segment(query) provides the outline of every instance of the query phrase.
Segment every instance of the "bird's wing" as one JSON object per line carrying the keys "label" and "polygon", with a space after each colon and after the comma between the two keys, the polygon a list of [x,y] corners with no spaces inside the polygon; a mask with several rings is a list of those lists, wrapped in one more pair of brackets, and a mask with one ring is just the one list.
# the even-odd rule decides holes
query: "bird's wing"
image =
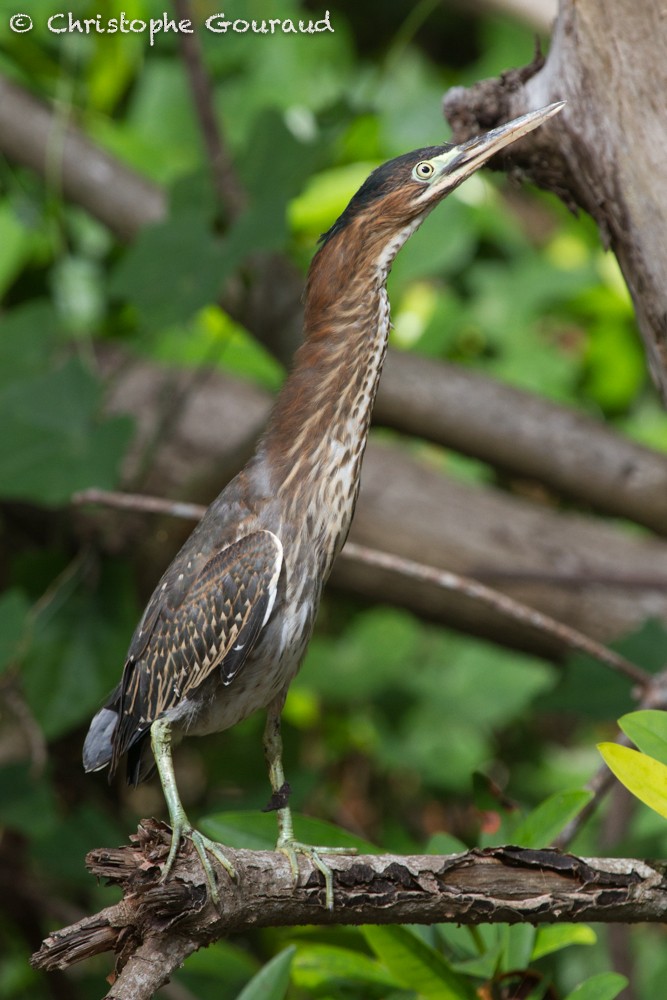
{"label": "bird's wing", "polygon": [[214,554],[203,566],[188,586],[184,574],[166,575],[147,611],[131,645],[121,684],[118,727],[115,734],[113,768],[127,748],[145,732],[153,721],[188,697],[204,680],[218,669],[223,683],[230,684],[243,666],[274,606],[282,563],[283,545],[273,532],[262,530],[245,536]]}

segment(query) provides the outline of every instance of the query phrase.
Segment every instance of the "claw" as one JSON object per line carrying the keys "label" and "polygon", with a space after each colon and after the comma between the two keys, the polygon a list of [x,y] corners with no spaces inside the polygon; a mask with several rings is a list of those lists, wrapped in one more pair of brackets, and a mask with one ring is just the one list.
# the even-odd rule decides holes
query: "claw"
{"label": "claw", "polygon": [[233,881],[238,877],[235,868],[222,851],[220,845],[206,837],[193,827],[185,819],[185,822],[176,823],[172,830],[172,839],[169,853],[161,875],[162,883],[167,880],[177,856],[182,837],[189,837],[198,855],[208,883],[210,897],[215,905],[219,905],[220,899],[215,873],[208,855],[212,855],[225,869]]}
{"label": "claw", "polygon": [[323,847],[308,845],[290,838],[280,837],[275,849],[286,855],[289,862],[293,877],[295,888],[298,884],[299,872],[297,858],[298,853],[309,859],[314,867],[323,875],[325,882],[325,904],[328,911],[333,911],[334,907],[333,882],[333,872],[322,856],[324,854],[349,856],[357,853],[355,848],[333,847]]}
{"label": "claw", "polygon": [[221,903],[214,871],[208,855],[212,855],[225,869],[233,880],[237,879],[236,871],[221,849],[221,845],[211,840],[192,827],[183,808],[176,784],[171,753],[171,729],[169,720],[163,718],[155,721],[151,727],[151,744],[168,808],[172,830],[172,838],[169,853],[161,875],[161,881],[166,881],[175,862],[182,838],[189,837],[200,859],[208,884],[210,896],[215,905]]}
{"label": "claw", "polygon": [[327,910],[334,911],[333,872],[321,855],[353,855],[357,853],[355,848],[331,847],[316,847],[297,841],[294,836],[291,811],[288,804],[290,786],[285,780],[282,762],[282,742],[280,732],[280,714],[284,700],[284,692],[269,707],[264,736],[265,755],[269,766],[269,774],[273,793],[267,810],[277,810],[279,833],[276,850],[286,855],[289,861],[295,887],[298,883],[299,872],[297,860],[297,855],[302,854],[309,858],[314,867],[323,875],[325,882],[325,900]]}

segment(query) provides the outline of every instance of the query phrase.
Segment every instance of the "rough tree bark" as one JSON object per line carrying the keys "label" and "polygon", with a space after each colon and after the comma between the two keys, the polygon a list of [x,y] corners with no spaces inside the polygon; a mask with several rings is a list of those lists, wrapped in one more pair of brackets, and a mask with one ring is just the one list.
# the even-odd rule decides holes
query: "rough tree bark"
{"label": "rough tree bark", "polygon": [[584,209],[597,222],[602,243],[614,251],[632,296],[652,375],[663,398],[667,400],[667,235],[667,138],[663,96],[667,87],[667,22],[661,0],[645,0],[639,5],[633,0],[561,0],[548,57],[522,70],[506,72],[500,78],[480,83],[467,90],[458,87],[448,92],[443,106],[457,141],[532,108],[561,100],[568,101],[565,110],[518,153],[516,162],[528,172],[532,180],[561,197],[569,207]]}
{"label": "rough tree bark", "polygon": [[223,936],[262,927],[312,924],[415,923],[545,923],[589,921],[626,922],[664,921],[667,917],[667,881],[662,865],[629,859],[587,859],[549,850],[497,847],[444,856],[369,855],[328,859],[334,875],[335,903],[333,913],[324,908],[323,876],[302,859],[296,888],[287,859],[276,852],[226,850],[239,875],[234,884],[216,863],[217,878],[224,887],[223,901],[218,911],[209,903],[204,875],[193,848],[180,851],[174,871],[167,883],[159,882],[160,864],[165,861],[170,837],[164,824],[144,819],[130,847],[94,850],[86,860],[91,873],[123,887],[122,901],[49,936],[33,958],[33,964],[46,970],[63,969],[100,953],[115,952],[119,977],[107,995],[108,1000],[148,1000],[189,954]]}

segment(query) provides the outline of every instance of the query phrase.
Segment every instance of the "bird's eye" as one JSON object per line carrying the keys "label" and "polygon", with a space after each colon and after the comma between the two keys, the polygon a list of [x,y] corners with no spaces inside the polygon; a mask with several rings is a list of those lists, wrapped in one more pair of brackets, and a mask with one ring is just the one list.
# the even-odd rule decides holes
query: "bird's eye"
{"label": "bird's eye", "polygon": [[435,171],[433,164],[428,161],[420,161],[415,167],[413,173],[416,179],[423,180],[427,180],[431,178]]}

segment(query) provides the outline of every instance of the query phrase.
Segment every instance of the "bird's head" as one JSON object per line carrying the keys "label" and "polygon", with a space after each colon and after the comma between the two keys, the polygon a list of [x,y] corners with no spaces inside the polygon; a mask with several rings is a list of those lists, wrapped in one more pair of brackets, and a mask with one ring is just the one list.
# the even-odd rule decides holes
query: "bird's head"
{"label": "bird's head", "polygon": [[386,252],[389,263],[399,248],[430,211],[449,193],[500,150],[530,132],[562,109],[563,101],[526,114],[459,145],[448,144],[422,148],[388,161],[373,172],[354,196],[341,216],[320,239],[325,244],[353,225]]}

